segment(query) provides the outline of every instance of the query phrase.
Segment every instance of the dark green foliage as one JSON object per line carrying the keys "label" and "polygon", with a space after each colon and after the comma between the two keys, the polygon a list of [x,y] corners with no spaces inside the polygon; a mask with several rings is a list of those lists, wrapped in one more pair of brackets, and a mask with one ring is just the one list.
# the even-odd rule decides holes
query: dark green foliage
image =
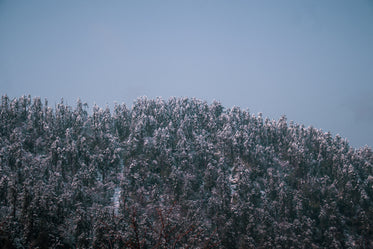
{"label": "dark green foliage", "polygon": [[344,139],[311,127],[307,128],[287,121],[284,117],[277,121],[265,119],[238,108],[225,109],[217,102],[210,104],[194,99],[137,99],[130,110],[124,105],[116,105],[113,112],[94,106],[90,114],[86,105],[79,101],[75,108],[59,103],[53,109],[37,98],[32,101],[30,96],[11,99],[4,95],[1,101],[0,114],[0,247],[7,248],[262,248],[373,248],[373,153],[369,147],[352,149]]}

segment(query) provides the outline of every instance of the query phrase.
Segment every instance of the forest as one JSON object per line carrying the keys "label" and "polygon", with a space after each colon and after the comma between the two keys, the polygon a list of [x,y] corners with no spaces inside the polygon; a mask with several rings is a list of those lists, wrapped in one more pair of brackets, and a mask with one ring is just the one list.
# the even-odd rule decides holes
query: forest
{"label": "forest", "polygon": [[149,99],[145,97],[137,98],[131,107],[118,103],[112,108],[89,107],[80,100],[72,107],[62,101],[50,107],[48,101],[26,96],[11,99],[5,94],[1,98],[0,116],[0,248],[220,248],[373,248],[373,155],[371,147],[353,148],[343,137],[289,121],[283,116],[278,120],[265,119],[261,113],[255,115],[238,107],[226,108],[216,101],[210,103],[192,98]]}

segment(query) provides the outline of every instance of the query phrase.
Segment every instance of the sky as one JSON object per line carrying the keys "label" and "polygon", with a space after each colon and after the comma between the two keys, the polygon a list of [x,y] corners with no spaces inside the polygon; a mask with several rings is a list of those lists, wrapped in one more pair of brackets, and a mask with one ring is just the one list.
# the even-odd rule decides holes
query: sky
{"label": "sky", "polygon": [[141,96],[169,98],[173,97],[194,97],[205,100],[210,103],[214,100],[220,101],[226,108],[238,106],[255,114],[262,112],[264,117],[276,119],[285,114],[289,120],[346,137],[353,147],[373,146],[373,0],[260,1],[220,0],[149,0],[123,1],[67,0],[0,0],[0,94],[15,98],[24,94],[47,99],[52,107],[63,98],[64,102],[74,106],[78,97],[92,107],[94,103],[102,107],[113,107],[114,102],[125,103],[130,107],[135,99]]}

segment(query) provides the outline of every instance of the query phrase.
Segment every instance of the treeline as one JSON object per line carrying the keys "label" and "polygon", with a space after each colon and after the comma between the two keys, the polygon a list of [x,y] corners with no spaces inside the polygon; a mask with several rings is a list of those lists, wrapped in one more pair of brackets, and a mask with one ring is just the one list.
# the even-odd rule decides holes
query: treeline
{"label": "treeline", "polygon": [[351,148],[346,140],[314,128],[288,122],[284,116],[277,121],[263,118],[261,114],[256,116],[236,107],[227,110],[219,102],[207,103],[196,99],[172,98],[168,100],[140,98],[134,102],[132,108],[116,104],[112,111],[95,106],[88,113],[88,107],[80,101],[73,107],[60,103],[51,108],[46,101],[28,96],[12,99],[2,95],[0,110],[0,247],[15,248],[280,248],[373,248],[373,154],[371,148]]}

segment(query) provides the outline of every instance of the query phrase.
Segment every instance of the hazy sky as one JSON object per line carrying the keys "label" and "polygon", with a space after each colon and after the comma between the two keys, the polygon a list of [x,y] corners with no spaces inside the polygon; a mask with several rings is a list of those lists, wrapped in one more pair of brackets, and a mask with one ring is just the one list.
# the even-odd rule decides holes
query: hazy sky
{"label": "hazy sky", "polygon": [[134,99],[145,95],[152,98],[158,96],[167,99],[171,96],[197,97],[209,101],[218,100],[226,107],[239,106],[255,114],[262,111],[265,117],[277,119],[284,113],[290,120],[323,129],[347,138],[353,146],[373,145],[373,0],[258,1],[180,0],[123,1],[61,0],[0,0],[0,94],[16,97],[26,94],[47,98],[52,106],[62,98],[69,104],[74,105],[78,96],[91,106],[94,102],[103,107],[107,104],[112,108],[114,101],[131,105]]}

